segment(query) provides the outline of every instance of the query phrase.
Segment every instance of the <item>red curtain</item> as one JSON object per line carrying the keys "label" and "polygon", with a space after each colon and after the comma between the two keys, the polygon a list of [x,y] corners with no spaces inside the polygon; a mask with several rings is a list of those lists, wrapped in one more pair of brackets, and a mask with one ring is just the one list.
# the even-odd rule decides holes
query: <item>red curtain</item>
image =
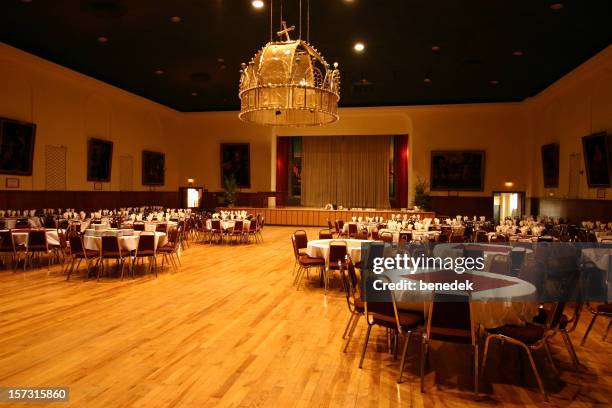
{"label": "red curtain", "polygon": [[395,183],[396,206],[399,208],[408,208],[408,160],[409,156],[408,139],[408,135],[399,135],[394,137],[394,163]]}
{"label": "red curtain", "polygon": [[290,137],[278,137],[277,140],[276,171],[276,192],[281,192],[286,193],[288,190],[288,165],[289,161],[290,141]]}

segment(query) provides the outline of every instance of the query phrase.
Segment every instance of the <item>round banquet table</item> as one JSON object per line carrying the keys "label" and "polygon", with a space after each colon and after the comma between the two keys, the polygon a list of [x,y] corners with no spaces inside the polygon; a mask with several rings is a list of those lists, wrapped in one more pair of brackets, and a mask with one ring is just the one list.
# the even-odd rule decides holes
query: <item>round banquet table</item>
{"label": "round banquet table", "polygon": [[[13,230],[12,232],[13,242],[17,245],[23,245],[27,247],[28,243],[28,232],[26,231]],[[47,241],[49,246],[59,246],[60,244],[58,235],[57,230],[53,229],[47,229],[46,232]]]}
{"label": "round banquet table", "polygon": [[309,241],[306,251],[306,254],[311,257],[315,257],[324,258],[328,263],[330,241],[342,241],[347,243],[347,252],[354,263],[361,262],[361,248],[363,243],[370,243],[373,241],[353,239],[321,239],[319,240],[315,240]]}
{"label": "round banquet table", "polygon": [[[534,317],[538,315],[538,302],[534,300],[536,289],[534,285],[524,280],[510,276],[481,271],[467,272],[463,274],[458,274],[451,270],[418,270],[415,274],[411,274],[405,270],[392,270],[384,273],[393,282],[398,282],[402,280],[422,280],[428,282],[450,282],[456,280],[460,282],[470,278],[474,283],[474,289],[471,293],[471,308],[474,322],[481,325],[485,328],[493,328],[508,324],[513,325],[523,325],[527,322],[531,322]],[[433,292],[426,291],[394,290],[400,309],[418,311],[426,313]]]}
{"label": "round banquet table", "polygon": [[612,266],[612,248],[585,248],[587,249],[582,249],[581,254],[582,262],[591,262],[596,265],[598,269],[602,270],[605,273],[609,273],[608,272]]}
{"label": "round banquet table", "polygon": [[[140,231],[134,231],[134,235],[128,236],[123,236],[119,237],[119,243],[122,249],[128,251],[132,251],[137,249]],[[83,236],[83,242],[86,249],[98,251],[100,247],[102,241],[101,237],[97,236]],[[167,242],[167,234],[163,232],[155,232],[155,249],[160,246],[164,246]]]}
{"label": "round banquet table", "polygon": [[[230,229],[234,227],[235,223],[236,220],[220,220],[221,226],[224,230]],[[243,220],[243,229],[248,229],[250,226],[250,220]],[[208,218],[206,222],[207,229],[211,229],[212,227],[212,221]]]}
{"label": "round banquet table", "polygon": [[[440,235],[440,231],[435,231],[413,230],[406,230],[400,232],[411,233],[412,235],[412,239],[415,241],[420,241],[425,237],[429,240],[434,240]],[[385,229],[381,229],[379,232],[380,235],[384,232],[388,232],[392,234],[394,244],[399,242],[400,231],[394,230]]]}
{"label": "round banquet table", "polygon": [[19,219],[28,219],[29,226],[32,228],[39,228],[42,226],[40,220],[40,218],[36,217],[27,217],[23,216],[25,217],[8,217],[4,218],[5,224],[5,228],[10,229],[14,229],[16,226],[16,221]]}
{"label": "round banquet table", "polygon": [[534,250],[521,247],[513,247],[509,245],[505,245],[481,243],[476,243],[454,244],[440,244],[435,246],[433,253],[434,257],[444,258],[448,257],[452,258],[463,257],[463,251],[465,246],[475,250],[482,249],[484,257],[485,269],[489,269],[494,255],[504,255],[509,256],[514,248],[518,251],[525,251],[525,256],[532,255]]}
{"label": "round banquet table", "polygon": [[373,222],[354,222],[350,221],[352,222],[348,222],[343,225],[343,231],[344,233],[348,233],[349,229],[349,224],[353,224],[357,225],[357,229],[358,231],[364,228],[365,227],[370,235],[373,232],[377,230],[377,228],[378,224]]}

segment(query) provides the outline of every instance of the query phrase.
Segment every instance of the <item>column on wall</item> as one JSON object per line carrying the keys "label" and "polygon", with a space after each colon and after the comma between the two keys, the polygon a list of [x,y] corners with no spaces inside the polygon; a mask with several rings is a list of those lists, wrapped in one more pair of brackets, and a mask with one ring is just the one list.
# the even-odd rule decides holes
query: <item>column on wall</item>
{"label": "column on wall", "polygon": [[396,206],[399,208],[407,208],[408,204],[408,160],[409,156],[408,145],[408,135],[398,135],[394,137],[394,158],[395,190]]}
{"label": "column on wall", "polygon": [[276,183],[277,201],[281,201],[278,204],[282,205],[284,203],[288,189],[288,167],[291,137],[277,137],[276,162]]}

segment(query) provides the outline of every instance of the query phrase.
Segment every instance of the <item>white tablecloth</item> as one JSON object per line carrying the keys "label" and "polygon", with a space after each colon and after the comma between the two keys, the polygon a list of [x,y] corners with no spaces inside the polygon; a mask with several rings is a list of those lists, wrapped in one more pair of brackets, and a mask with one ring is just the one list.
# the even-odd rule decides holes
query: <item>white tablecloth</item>
{"label": "white tablecloth", "polygon": [[[486,278],[499,279],[513,283],[507,286],[471,292],[471,305],[474,322],[479,323],[486,328],[498,327],[506,324],[521,325],[532,320],[538,313],[538,302],[531,299],[537,290],[534,285],[519,278],[487,272],[476,271],[471,274]],[[401,309],[420,311],[426,313],[433,292],[421,291],[396,290],[395,295]],[[400,276],[410,274],[404,270],[393,270],[384,273],[394,282],[411,278]],[[456,278],[460,283],[469,274],[456,274]],[[427,271],[433,274],[446,271]],[[418,274],[426,271],[417,271]]]}
{"label": "white tablecloth", "polygon": [[[482,246],[485,265],[485,270],[489,269],[493,258],[496,255],[504,255],[509,257],[512,253],[507,249],[513,247],[506,245],[491,244],[485,243],[483,244],[477,243],[456,244],[440,244],[435,246],[433,253],[434,257],[444,258],[448,257],[453,258],[462,257],[465,245],[471,249],[477,249]],[[517,252],[518,251],[525,251],[525,256],[530,256],[533,254],[533,250],[520,247],[514,247]]]}
{"label": "white tablecloth", "polygon": [[[425,238],[428,240],[434,240],[440,235],[439,231],[410,230],[409,230],[400,232],[412,233],[412,241],[420,241]],[[382,229],[379,231],[379,235],[385,232],[390,232],[393,236],[393,242],[398,243],[399,241],[400,231],[386,229]]]}
{"label": "white tablecloth", "polygon": [[[15,232],[20,230],[14,230],[12,233],[13,241],[15,245],[19,245],[24,244],[27,248],[28,242],[28,231],[20,232]],[[46,230],[47,241],[49,246],[60,245],[57,230],[53,229],[53,230]]]}
{"label": "white tablecloth", "polygon": [[[222,229],[229,229],[233,228],[235,224],[235,220],[220,220]],[[250,220],[243,220],[243,229],[246,230],[250,227]],[[212,223],[210,219],[207,219],[206,223],[207,229],[211,229],[212,227]]]}
{"label": "white tablecloth", "polygon": [[352,222],[348,222],[343,225],[343,231],[344,233],[348,233],[349,229],[349,224],[353,224],[357,225],[357,230],[358,232],[364,228],[364,226],[367,230],[369,234],[377,230],[377,223],[360,222],[354,222],[350,221]]}
{"label": "white tablecloth", "polygon": [[[125,236],[119,237],[119,243],[122,249],[128,251],[132,251],[137,249],[140,231],[135,231],[133,236]],[[85,248],[91,250],[100,250],[100,246],[102,241],[101,237],[91,236],[84,236],[83,240]],[[155,232],[155,247],[164,246],[167,242],[167,234],[163,232]]]}
{"label": "white tablecloth", "polygon": [[332,241],[344,241],[347,245],[347,252],[354,263],[361,262],[361,247],[363,243],[368,243],[373,242],[368,240],[346,239],[339,240],[325,239],[315,240],[309,241],[306,251],[306,254],[311,257],[315,257],[324,258],[328,263],[329,251],[329,243]]}
{"label": "white tablecloth", "polygon": [[42,226],[40,220],[40,218],[36,217],[20,217],[14,218],[10,217],[12,218],[4,218],[5,222],[5,228],[9,229],[13,229],[16,227],[16,223],[17,219],[26,218],[28,219],[29,224],[30,228],[39,228]]}
{"label": "white tablecloth", "polygon": [[586,262],[588,261],[592,262],[600,269],[606,273],[609,271],[610,266],[610,258],[612,255],[612,248],[588,248],[582,250],[582,262]]}

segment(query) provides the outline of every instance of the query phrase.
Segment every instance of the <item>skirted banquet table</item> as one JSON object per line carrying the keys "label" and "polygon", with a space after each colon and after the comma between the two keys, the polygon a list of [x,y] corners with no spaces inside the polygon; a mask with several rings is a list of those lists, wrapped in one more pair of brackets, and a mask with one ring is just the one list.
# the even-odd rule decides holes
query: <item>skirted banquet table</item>
{"label": "skirted banquet table", "polygon": [[[403,280],[409,280],[418,283],[422,281],[428,283],[451,283],[456,280],[462,282],[467,280],[473,283],[474,289],[471,293],[471,310],[474,323],[480,324],[485,328],[493,328],[505,325],[523,325],[527,322],[531,322],[538,313],[538,302],[534,299],[536,289],[534,285],[524,280],[514,277],[482,271],[475,271],[459,274],[452,270],[418,270],[413,274],[403,270],[392,270],[384,273],[393,282],[399,282]],[[395,296],[401,309],[427,312],[427,305],[432,299],[432,291],[394,290]]]}
{"label": "skirted banquet table", "polygon": [[[28,245],[28,230],[13,230],[12,233],[13,241],[15,245],[24,245],[26,248]],[[57,229],[47,229],[46,234],[47,242],[49,246],[59,246],[60,244]]]}
{"label": "skirted banquet table", "polygon": [[[233,228],[235,226],[236,220],[219,220],[221,224],[221,227],[225,230]],[[243,222],[243,229],[247,230],[250,226],[250,220],[242,220]],[[212,227],[212,223],[211,219],[207,219],[206,223],[207,229],[211,229]]]}
{"label": "skirted banquet table", "polygon": [[361,254],[362,244],[366,243],[370,243],[373,241],[353,239],[322,239],[318,240],[313,240],[308,242],[306,254],[311,257],[315,257],[324,258],[328,263],[329,255],[330,241],[341,241],[346,243],[347,247],[347,252],[354,263],[360,262],[361,258]]}
{"label": "skirted banquet table", "polygon": [[[139,231],[134,231],[134,235],[120,236],[119,238],[119,244],[123,250],[132,251],[137,249],[139,236],[142,233]],[[102,240],[100,236],[86,235],[83,238],[83,242],[86,249],[99,251]],[[166,233],[162,232],[154,232],[155,235],[155,248],[163,246],[168,242]],[[146,234],[152,234],[153,232],[146,232]]]}

